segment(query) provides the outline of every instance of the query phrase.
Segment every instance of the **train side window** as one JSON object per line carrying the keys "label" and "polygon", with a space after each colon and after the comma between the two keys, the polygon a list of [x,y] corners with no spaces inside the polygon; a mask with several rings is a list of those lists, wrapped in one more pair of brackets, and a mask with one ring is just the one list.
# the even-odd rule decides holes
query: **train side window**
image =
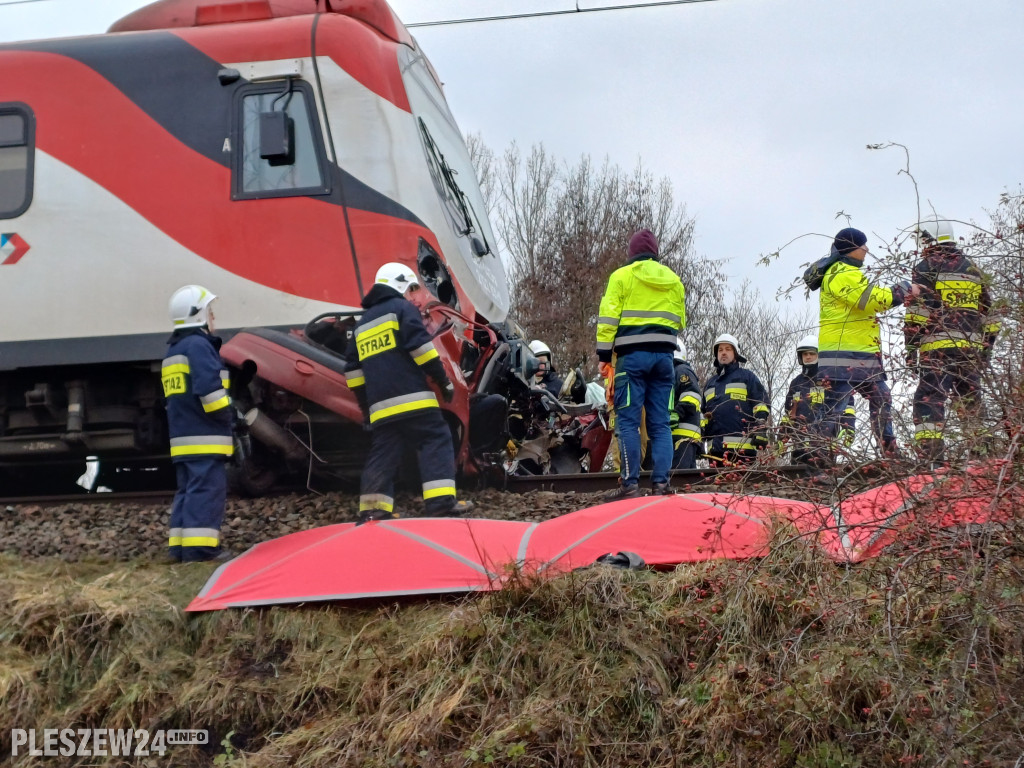
{"label": "train side window", "polygon": [[280,82],[254,84],[240,89],[236,106],[236,123],[234,132],[233,199],[245,199],[326,194],[330,192],[325,154],[315,111],[312,90],[306,82],[290,80],[285,85]]}
{"label": "train side window", "polygon": [[34,116],[26,104],[0,104],[0,219],[18,217],[27,210],[31,202],[33,189],[34,133]]}

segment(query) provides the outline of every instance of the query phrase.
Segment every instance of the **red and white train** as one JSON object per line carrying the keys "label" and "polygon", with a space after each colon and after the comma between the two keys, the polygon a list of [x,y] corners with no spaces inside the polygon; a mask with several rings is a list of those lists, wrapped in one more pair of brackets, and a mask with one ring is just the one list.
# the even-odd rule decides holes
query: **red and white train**
{"label": "red and white train", "polygon": [[383,262],[401,260],[419,273],[436,301],[430,310],[446,364],[462,391],[449,413],[464,468],[471,463],[470,405],[482,408],[477,449],[503,434],[510,387],[529,381],[528,352],[504,323],[509,301],[507,284],[471,161],[436,74],[420,48],[384,0],[159,0],[125,17],[103,35],[0,45],[0,464],[16,477],[35,468],[54,480],[76,476],[85,456],[98,456],[108,467],[166,456],[167,443],[158,368],[168,334],[167,299],[177,286],[197,282],[218,293],[217,331],[230,339],[223,349],[240,382],[235,397],[250,415],[259,452],[274,449],[254,472],[254,484],[299,441],[302,456],[330,468],[354,459],[353,445],[365,443],[332,346]]}

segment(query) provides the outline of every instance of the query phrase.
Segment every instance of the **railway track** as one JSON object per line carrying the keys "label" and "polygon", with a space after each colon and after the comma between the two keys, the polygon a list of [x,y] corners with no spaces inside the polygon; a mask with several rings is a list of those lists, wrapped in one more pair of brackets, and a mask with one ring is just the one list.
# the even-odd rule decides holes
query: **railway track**
{"label": "railway track", "polygon": [[60,494],[40,494],[0,497],[0,507],[20,505],[33,505],[48,506],[72,503],[95,504],[147,504],[170,503],[175,493],[174,489],[154,489],[156,490],[121,492],[87,492]]}
{"label": "railway track", "polygon": [[[613,490],[618,485],[619,475],[613,472],[557,474],[529,476],[502,476],[492,479],[486,486],[511,493],[547,492],[566,493],[595,493]],[[35,494],[0,497],[0,507],[31,504],[49,506],[73,503],[86,504],[170,504],[174,494],[174,488],[153,488],[155,489],[117,492],[84,492],[61,494]],[[718,479],[726,479],[731,483],[766,483],[780,478],[792,479],[812,474],[812,469],[804,465],[789,465],[776,467],[675,470],[670,473],[673,487],[678,491],[688,487],[714,483]],[[269,496],[307,492],[305,487],[276,488]],[[641,488],[650,486],[650,472],[641,472]],[[324,487],[324,493],[335,489]]]}
{"label": "railway track", "polygon": [[[500,486],[503,490],[515,493],[524,493],[538,491],[590,493],[613,490],[618,486],[619,474],[614,472],[595,473],[532,475],[528,476],[506,476]],[[806,465],[787,465],[785,466],[749,468],[711,468],[687,470],[673,470],[670,474],[672,486],[678,491],[687,486],[713,483],[718,478],[728,478],[730,482],[767,482],[777,478],[793,478],[813,474],[814,470]],[[640,487],[650,487],[650,472],[641,472]]]}

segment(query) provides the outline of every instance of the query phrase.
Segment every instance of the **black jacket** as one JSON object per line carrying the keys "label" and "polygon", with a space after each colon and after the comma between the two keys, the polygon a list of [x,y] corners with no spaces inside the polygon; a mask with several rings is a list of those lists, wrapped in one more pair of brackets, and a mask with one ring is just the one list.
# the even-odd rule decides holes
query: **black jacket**
{"label": "black jacket", "polygon": [[913,301],[907,310],[905,318],[905,340],[908,351],[918,350],[925,353],[948,349],[982,350],[992,345],[999,326],[987,324],[987,317],[991,303],[986,277],[953,243],[944,243],[924,249],[923,258],[913,269],[913,281],[923,286],[922,295]]}
{"label": "black jacket", "polygon": [[415,416],[422,409],[439,407],[438,400],[426,381],[428,376],[444,388],[450,384],[436,349],[416,307],[392,288],[382,284],[375,284],[362,301],[365,311],[356,326],[345,353],[347,384],[355,393],[371,425]]}
{"label": "black jacket", "polygon": [[166,357],[163,361],[161,377],[166,404],[171,457],[173,461],[231,456],[233,452],[232,426],[234,414],[228,392],[230,385],[228,373],[219,354],[221,340],[199,328],[176,330],[169,339]]}
{"label": "black jacket", "polygon": [[723,367],[716,366],[718,373],[707,382],[704,389],[703,411],[707,419],[704,431],[704,438],[744,435],[760,427],[762,433],[770,413],[763,386],[757,376],[734,361]]}
{"label": "black jacket", "polygon": [[701,396],[698,378],[689,363],[676,359],[674,363],[674,407],[669,419],[674,441],[681,439],[701,440]]}

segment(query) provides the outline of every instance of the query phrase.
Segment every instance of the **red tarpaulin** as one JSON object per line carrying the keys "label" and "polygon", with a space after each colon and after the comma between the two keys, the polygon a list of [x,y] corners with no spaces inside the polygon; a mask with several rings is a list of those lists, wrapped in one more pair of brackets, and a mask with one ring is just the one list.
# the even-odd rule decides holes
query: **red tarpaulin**
{"label": "red tarpaulin", "polygon": [[431,519],[423,518],[371,523],[359,526],[347,523],[307,530],[262,543],[220,567],[188,607],[190,611],[212,610],[230,607],[479,591],[500,588],[509,566],[521,556],[520,545],[531,523],[474,519]]}
{"label": "red tarpaulin", "polygon": [[1021,491],[1004,489],[998,466],[991,464],[957,475],[918,475],[858,494],[832,507],[781,498],[717,493],[635,498],[599,505],[536,524],[478,519],[425,518],[375,522],[359,526],[349,523],[308,530],[263,543],[217,569],[187,610],[196,611],[243,606],[484,591],[501,588],[509,572],[518,567],[528,573],[554,575],[591,564],[606,553],[633,552],[649,566],[664,567],[719,558],[740,559],[762,557],[768,553],[770,523],[775,519],[791,524],[799,534],[812,538],[828,556],[840,562],[858,562],[877,555],[915,522],[936,528],[1009,519],[1023,507]]}

